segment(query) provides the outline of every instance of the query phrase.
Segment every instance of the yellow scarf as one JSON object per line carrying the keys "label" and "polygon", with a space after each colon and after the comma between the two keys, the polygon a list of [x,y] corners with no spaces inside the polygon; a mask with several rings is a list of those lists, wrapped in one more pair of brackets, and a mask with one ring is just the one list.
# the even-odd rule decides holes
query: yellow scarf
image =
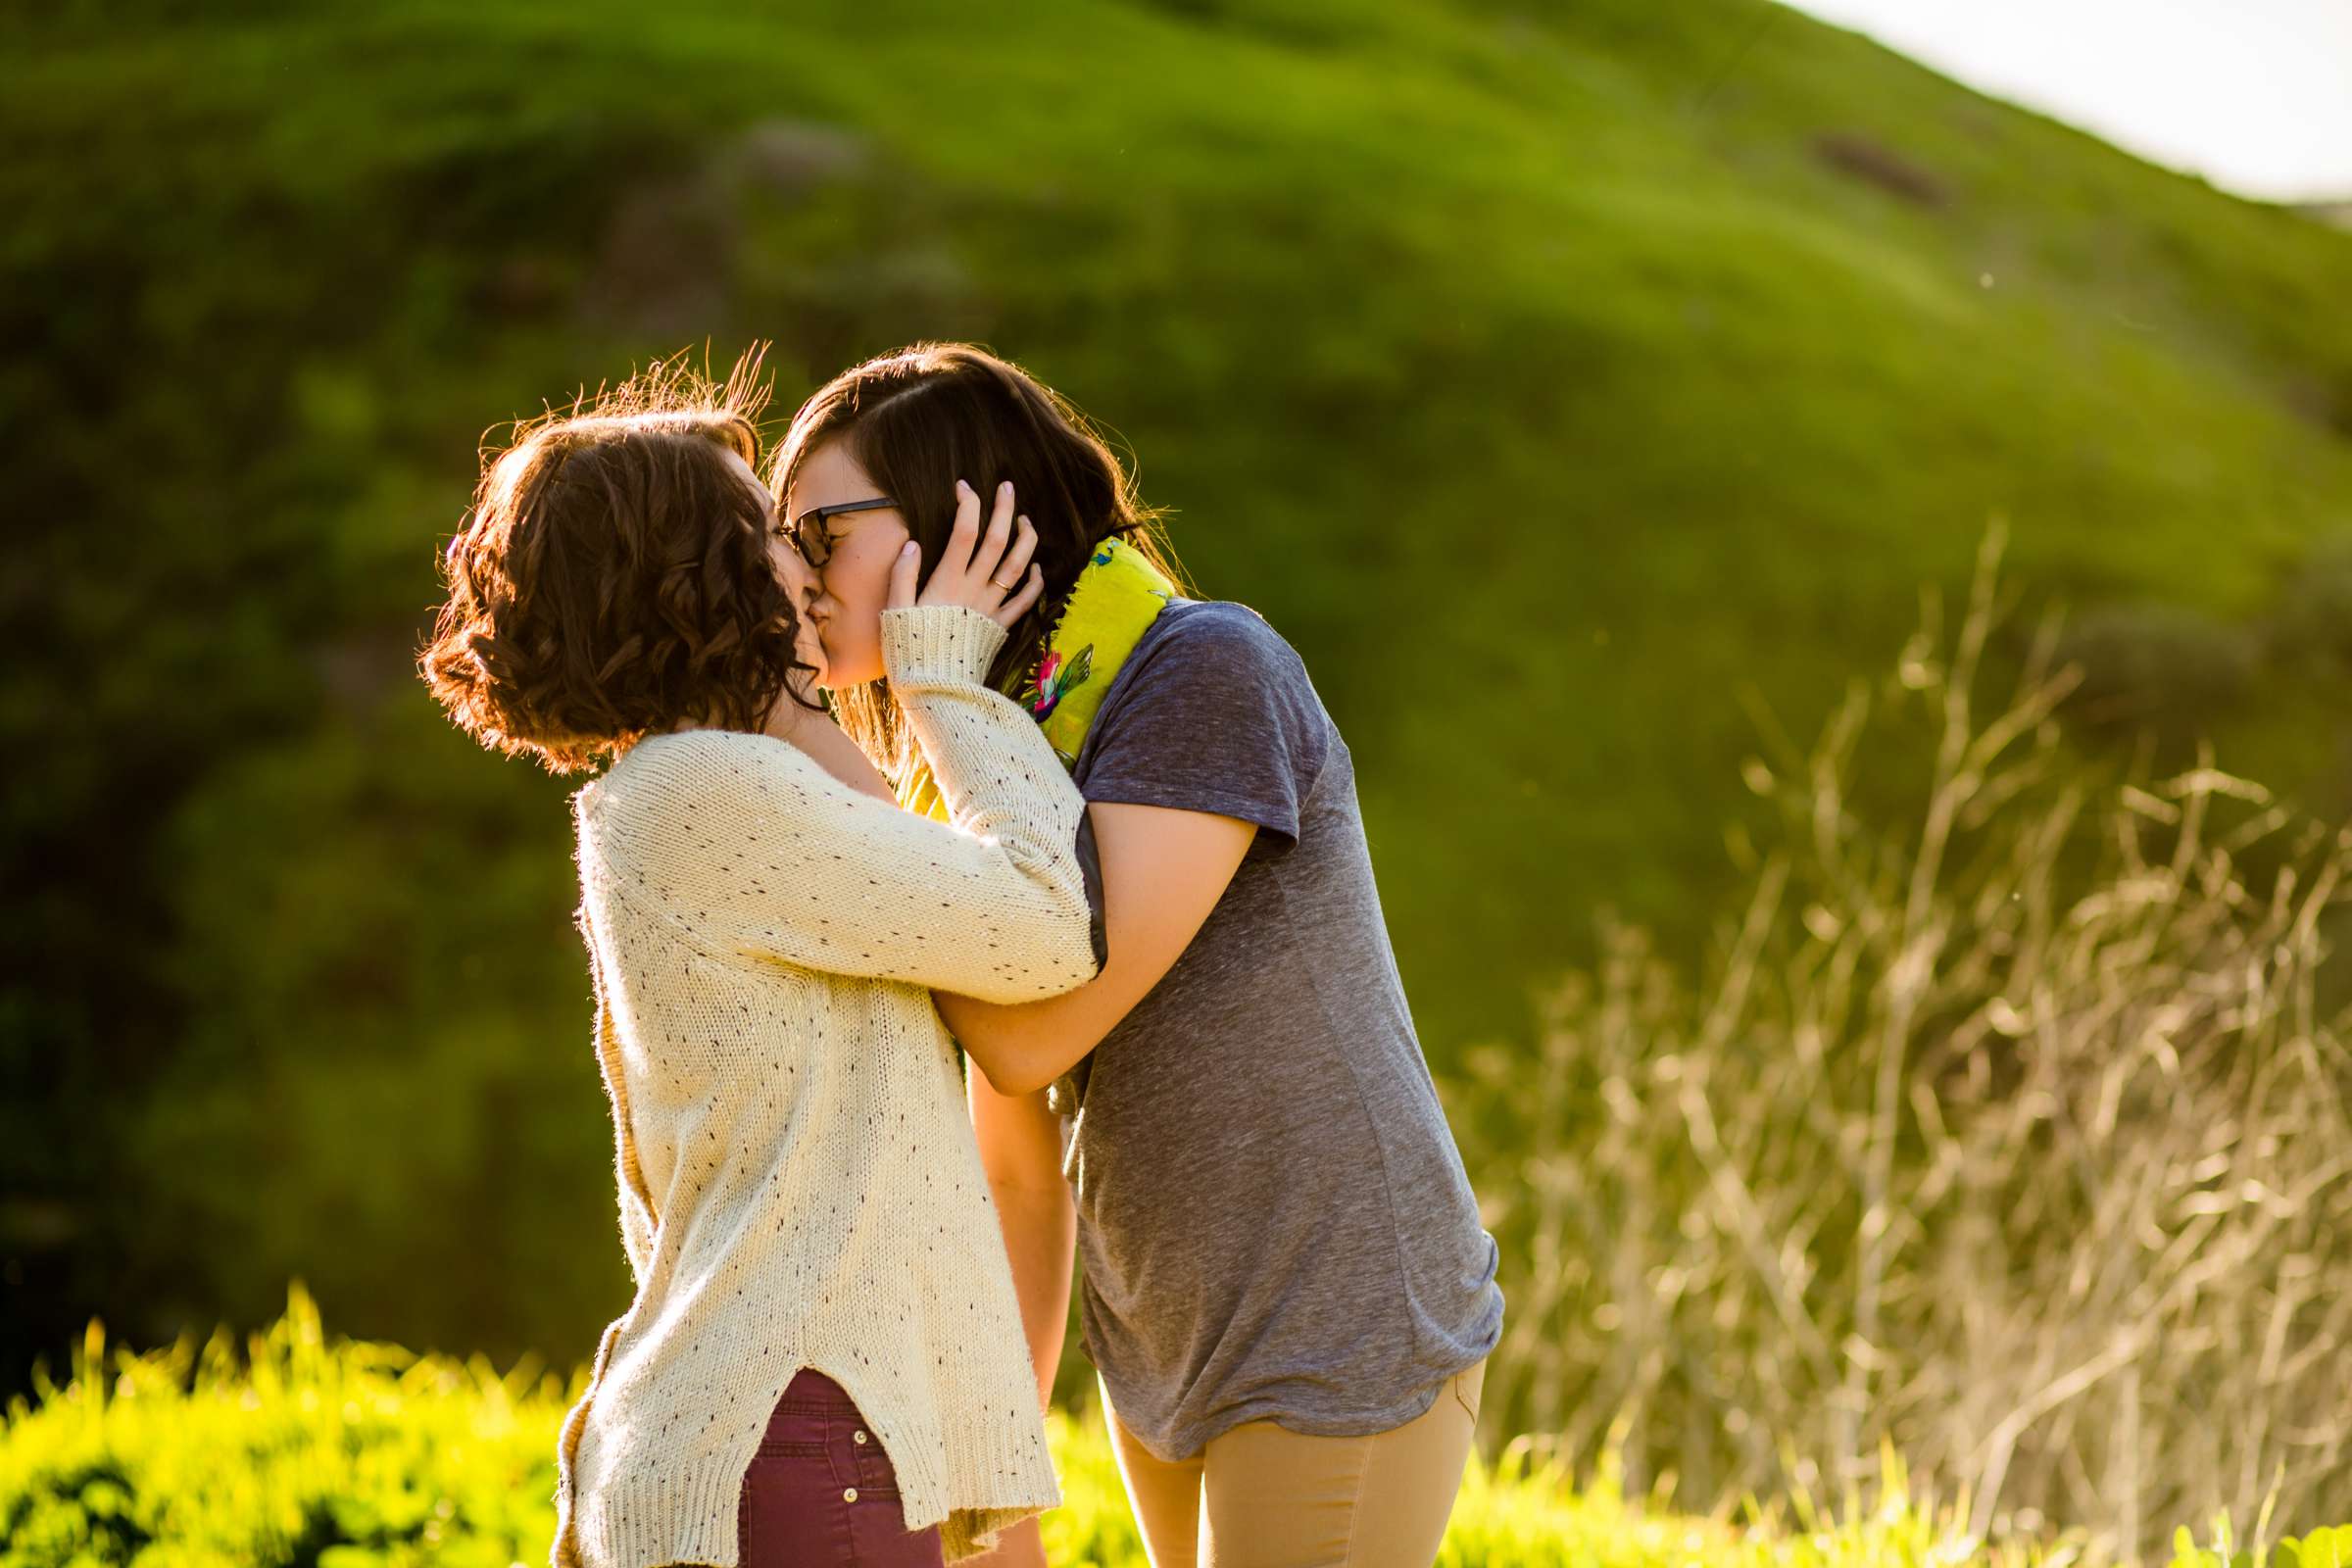
{"label": "yellow scarf", "polygon": [[[1155,617],[1176,597],[1175,586],[1144,554],[1115,536],[1102,542],[1080,573],[1031,673],[1004,690],[1037,720],[1065,768],[1073,768],[1090,724],[1119,669]],[[904,808],[948,821],[948,807],[918,750],[896,798]]]}

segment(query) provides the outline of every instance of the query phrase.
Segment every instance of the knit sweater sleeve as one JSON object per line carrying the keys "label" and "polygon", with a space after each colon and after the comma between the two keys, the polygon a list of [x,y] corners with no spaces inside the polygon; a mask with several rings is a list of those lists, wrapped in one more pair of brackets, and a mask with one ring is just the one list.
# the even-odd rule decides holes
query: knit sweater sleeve
{"label": "knit sweater sleeve", "polygon": [[1096,919],[1078,848],[1086,804],[1038,727],[1013,702],[984,685],[985,668],[1005,634],[991,618],[961,607],[929,606],[883,612],[882,653],[891,685],[951,807],[952,823],[940,823],[850,787],[791,746],[762,737],[725,736],[723,766],[697,770],[690,799],[679,794],[647,832],[669,842],[656,888],[622,886],[624,897],[651,894],[708,945],[751,960],[913,984],[1010,1004],[1071,991],[1101,971]]}

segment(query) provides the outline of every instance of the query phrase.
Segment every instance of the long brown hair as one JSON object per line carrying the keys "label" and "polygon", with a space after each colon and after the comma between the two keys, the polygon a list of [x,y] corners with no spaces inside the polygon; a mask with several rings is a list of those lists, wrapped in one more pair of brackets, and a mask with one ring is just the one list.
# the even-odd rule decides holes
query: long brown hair
{"label": "long brown hair", "polygon": [[[963,478],[985,497],[1006,478],[1038,534],[1033,556],[1045,582],[1039,602],[1012,626],[988,674],[999,690],[1032,670],[1082,568],[1104,539],[1120,536],[1191,596],[1191,587],[1160,526],[1161,514],[1141,504],[1133,475],[1095,425],[1066,399],[1014,365],[971,344],[922,342],[869,360],[837,375],[804,402],[770,463],[769,487],[781,503],[807,458],[836,438],[883,492],[893,497],[920,550],[925,575],[938,563],[955,520],[955,480]],[[828,693],[835,716],[847,733],[895,782],[903,781],[910,754],[882,680]]]}
{"label": "long brown hair", "polygon": [[729,452],[756,466],[760,447],[754,420],[765,396],[755,350],[722,386],[676,360],[517,427],[505,451],[486,450],[472,507],[441,559],[447,598],[418,659],[419,672],[454,721],[489,749],[531,758],[557,774],[582,770],[652,733],[690,720],[758,731],[803,662],[797,658],[798,609],[769,558],[774,504],[724,460]]}

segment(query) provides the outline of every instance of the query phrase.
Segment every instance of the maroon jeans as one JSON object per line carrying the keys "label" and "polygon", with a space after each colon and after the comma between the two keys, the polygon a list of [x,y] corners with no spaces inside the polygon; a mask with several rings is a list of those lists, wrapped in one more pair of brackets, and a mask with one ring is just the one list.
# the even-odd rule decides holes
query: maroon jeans
{"label": "maroon jeans", "polygon": [[910,1533],[904,1528],[902,1500],[892,1463],[846,1390],[814,1368],[798,1372],[776,1405],[744,1481],[739,1503],[740,1568],[826,1568],[853,1564],[862,1568],[944,1568],[937,1526]]}

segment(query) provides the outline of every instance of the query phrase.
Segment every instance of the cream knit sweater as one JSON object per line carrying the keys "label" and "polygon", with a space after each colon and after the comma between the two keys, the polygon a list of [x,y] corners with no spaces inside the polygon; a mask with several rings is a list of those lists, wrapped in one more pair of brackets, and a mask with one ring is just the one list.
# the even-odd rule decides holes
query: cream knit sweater
{"label": "cream knit sweater", "polygon": [[896,1468],[907,1529],[939,1523],[948,1559],[977,1554],[1003,1527],[1058,1502],[1009,1265],[969,1123],[951,1037],[931,1003],[932,986],[1007,1003],[1063,993],[1099,973],[1098,933],[1075,846],[1085,805],[1037,724],[982,680],[1004,632],[985,615],[956,606],[885,611],[881,650],[893,690],[952,809],[951,827],[848,787],[794,745],[760,734],[698,729],[646,737],[572,797],[585,935],[596,988],[596,1041],[615,1128],[620,1232],[638,1290],[599,1344],[587,1393],[565,1417],[558,1447],[556,1568],[648,1568],[675,1562],[736,1565],[738,1492],[774,1403],[799,1369],[814,1366],[846,1388]]}

